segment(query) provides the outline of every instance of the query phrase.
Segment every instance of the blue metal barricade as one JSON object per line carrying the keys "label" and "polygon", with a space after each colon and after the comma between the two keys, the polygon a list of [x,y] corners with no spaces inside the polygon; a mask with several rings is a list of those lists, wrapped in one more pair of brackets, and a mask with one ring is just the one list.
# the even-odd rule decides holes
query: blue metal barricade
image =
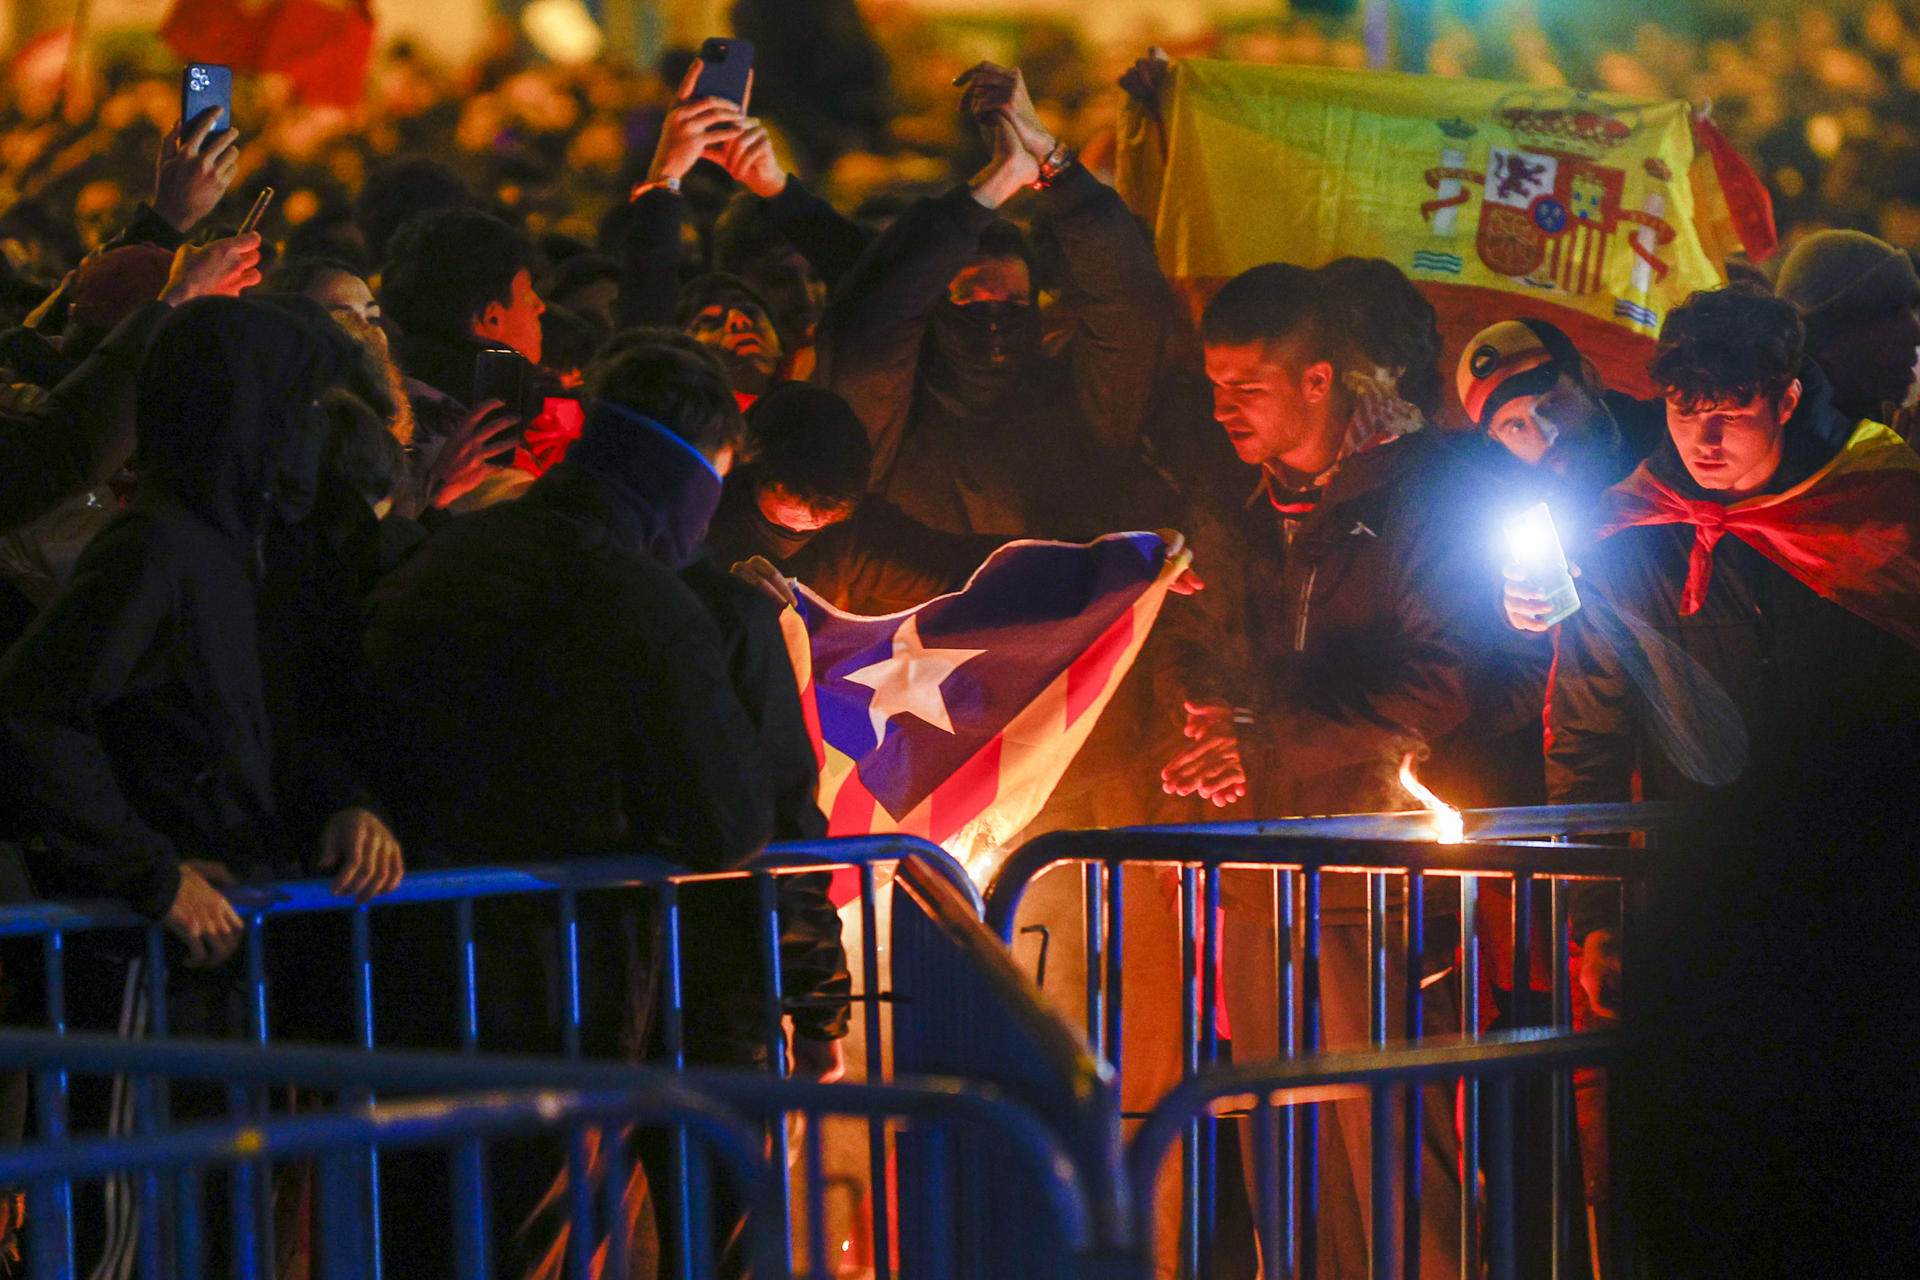
{"label": "blue metal barricade", "polygon": [[[778,878],[846,868],[854,881],[859,940],[849,961],[859,977],[852,994],[867,1052],[867,1081],[885,1081],[895,1070],[995,1082],[1036,1110],[1080,1161],[1096,1169],[1099,1240],[1125,1241],[1124,1218],[1107,1210],[1122,1184],[1118,1130],[1098,1107],[1102,1071],[1068,1030],[1044,1011],[1005,953],[980,923],[981,899],[965,873],[943,850],[907,836],[778,845],[741,872],[691,874],[653,858],[585,859],[549,865],[434,871],[411,875],[396,893],[366,906],[337,897],[320,881],[250,886],[229,895],[249,928],[238,969],[245,1038],[256,1045],[280,1044],[288,1032],[314,1034],[275,998],[281,949],[300,949],[312,936],[300,922],[336,919],[343,953],[298,953],[304,993],[321,986],[350,1009],[351,1034],[334,1038],[369,1052],[420,1011],[377,998],[395,976],[377,944],[405,913],[434,909],[449,919],[458,959],[442,989],[425,993],[456,1026],[443,1047],[478,1053],[489,994],[476,962],[493,904],[540,904],[559,931],[560,1023],[556,1057],[583,1059],[583,976],[618,962],[583,941],[583,903],[611,891],[628,893],[652,925],[658,976],[656,1057],[671,1068],[688,1067],[683,918],[688,902],[722,880],[750,883],[756,926],[745,934],[760,984],[759,1035],[774,1076],[786,1074],[784,1016],[791,1008],[780,991]],[[0,939],[36,945],[45,985],[43,1027],[56,1034],[67,1031],[73,945],[121,934],[120,950],[138,956],[128,993],[139,997],[146,1037],[165,1038],[171,1030],[169,941],[158,925],[110,906],[40,903],[0,910]],[[922,1157],[919,1134],[899,1135],[877,1118],[868,1125],[864,1174],[866,1193],[858,1227],[878,1280],[892,1276],[895,1264],[952,1252],[922,1226],[946,1206],[941,1162]],[[959,1143],[975,1174],[959,1191],[962,1208],[991,1202],[1041,1236],[1051,1231],[1042,1203],[979,1175],[978,1142]],[[70,1068],[54,1062],[35,1071],[37,1131],[43,1141],[60,1143],[69,1133]],[[133,1131],[151,1136],[168,1124],[168,1091],[144,1076],[125,1082]],[[455,1167],[464,1195],[483,1197],[487,1172],[470,1142]],[[954,1275],[995,1275],[991,1251],[976,1248]],[[768,1130],[776,1163],[787,1163],[788,1125],[770,1116]],[[265,1114],[265,1086],[245,1088],[255,1114]],[[364,1177],[378,1194],[378,1154],[370,1152]],[[374,1083],[352,1085],[362,1105],[378,1097]],[[67,1206],[35,1203],[33,1214],[47,1221]],[[821,1163],[817,1137],[797,1155]],[[912,1238],[895,1239],[895,1205]],[[961,1212],[955,1223],[978,1223],[980,1215]],[[314,972],[337,960],[338,976]]]}
{"label": "blue metal barricade", "polygon": [[[1128,1163],[1136,1198],[1150,1199],[1171,1146],[1184,1140],[1196,1124],[1246,1116],[1255,1136],[1254,1207],[1262,1278],[1274,1280],[1298,1274],[1285,1227],[1292,1173],[1285,1154],[1286,1116],[1342,1093],[1365,1092],[1376,1120],[1370,1175],[1372,1222],[1367,1274],[1375,1280],[1402,1275],[1407,1262],[1396,1220],[1398,1211],[1414,1212],[1404,1190],[1405,1151],[1418,1143],[1411,1129],[1397,1136],[1390,1121],[1402,1099],[1424,1085],[1466,1078],[1480,1083],[1488,1093],[1486,1256],[1488,1280],[1512,1280],[1520,1273],[1515,1241],[1518,1212],[1515,1178],[1517,1136],[1512,1114],[1515,1077],[1565,1073],[1574,1067],[1604,1064],[1617,1048],[1612,1034],[1528,1029],[1487,1035],[1433,1038],[1417,1045],[1306,1057],[1291,1062],[1216,1068],[1195,1075],[1166,1096],[1147,1118],[1129,1146]],[[1147,1252],[1153,1248],[1151,1215],[1142,1218]]]}
{"label": "blue metal barricade", "polygon": [[[0,1153],[0,1185],[27,1186],[39,1202],[71,1201],[74,1180],[129,1174],[142,1228],[139,1275],[149,1277],[206,1275],[209,1210],[220,1210],[221,1246],[240,1280],[273,1275],[273,1245],[241,1172],[268,1178],[275,1162],[312,1160],[317,1166],[316,1251],[322,1277],[373,1275],[377,1205],[363,1171],[365,1151],[425,1145],[446,1150],[457,1187],[463,1150],[529,1132],[557,1133],[597,1153],[599,1190],[568,1206],[567,1275],[622,1275],[629,1247],[623,1131],[633,1125],[668,1126],[687,1135],[691,1154],[719,1161],[736,1187],[748,1232],[742,1264],[755,1276],[796,1274],[820,1280],[842,1273],[824,1231],[827,1186],[820,1150],[822,1124],[836,1118],[880,1124],[914,1139],[923,1178],[951,1192],[900,1205],[901,1225],[930,1242],[910,1265],[913,1275],[990,1276],[966,1251],[965,1200],[955,1192],[978,1159],[991,1159],[994,1180],[1033,1202],[1047,1230],[1022,1241],[1031,1275],[1093,1274],[1101,1252],[1094,1233],[1099,1220],[1073,1158],[1036,1113],[993,1087],[944,1079],[879,1085],[822,1084],[717,1070],[670,1071],[585,1061],[230,1045],[184,1039],[133,1045],[112,1036],[0,1033],[0,1068],[216,1081],[229,1087],[237,1115],[124,1138],[76,1138]],[[785,1179],[763,1136],[767,1124],[789,1113],[806,1117],[808,1137],[800,1177],[809,1226],[797,1244],[786,1225]],[[461,1278],[492,1275],[486,1208],[469,1187],[455,1199],[453,1220],[412,1223],[422,1232],[449,1231]],[[66,1280],[75,1262],[71,1220],[56,1216],[28,1221],[32,1275]],[[288,1082],[334,1092],[340,1105],[305,1116],[252,1117],[245,1089]],[[689,1164],[698,1195],[691,1234],[680,1241],[688,1275],[715,1275],[715,1259],[700,1243],[714,1238],[713,1174],[697,1158]],[[220,1204],[207,1204],[201,1175],[212,1166],[230,1170]],[[406,1101],[370,1106],[355,1101],[361,1090],[410,1095]]]}
{"label": "blue metal barricade", "polygon": [[[1645,851],[1617,846],[1563,843],[1571,837],[1645,835],[1670,823],[1674,815],[1656,805],[1611,805],[1468,811],[1465,843],[1437,844],[1433,814],[1424,812],[1053,833],[1032,842],[1006,860],[986,895],[988,926],[1011,947],[1019,934],[1021,901],[1047,868],[1070,863],[1082,869],[1086,1038],[1111,1069],[1117,1094],[1126,1068],[1126,868],[1157,867],[1176,881],[1166,896],[1175,915],[1179,949],[1179,1079],[1187,1080],[1221,1062],[1221,974],[1236,964],[1223,953],[1222,873],[1249,869],[1266,872],[1269,896],[1264,906],[1277,1058],[1324,1052],[1328,992],[1352,1005],[1354,997],[1323,982],[1323,896],[1329,874],[1364,877],[1365,958],[1347,965],[1354,991],[1364,985],[1364,1037],[1373,1046],[1426,1037],[1420,993],[1437,978],[1422,969],[1429,884],[1436,875],[1457,883],[1459,910],[1458,986],[1461,1027],[1471,1033],[1480,1028],[1482,879],[1512,884],[1512,973],[1533,973],[1533,885],[1545,880],[1549,897],[1549,967],[1553,974],[1552,1027],[1572,1026],[1567,927],[1571,886],[1585,879],[1636,883],[1645,869]],[[1320,1275],[1318,1252],[1322,1198],[1318,1164],[1324,1116],[1308,1105],[1287,1115],[1280,1148],[1290,1170],[1280,1205],[1287,1243],[1286,1274]],[[1178,1275],[1211,1275],[1221,1165],[1218,1122],[1197,1114],[1183,1144],[1180,1186],[1182,1229]],[[1553,1252],[1559,1262],[1570,1248],[1566,1206],[1573,1126],[1571,1077],[1562,1075],[1553,1094]],[[1474,1188],[1481,1174],[1478,1086],[1465,1082],[1457,1187]],[[1421,1172],[1416,1151],[1403,1159],[1402,1187],[1410,1205],[1401,1250],[1407,1276],[1419,1275]],[[1475,1275],[1481,1234],[1476,1194],[1460,1194],[1460,1274]],[[1420,1097],[1408,1089],[1403,1124],[1418,1124]],[[1128,1112],[1137,1116],[1157,1100],[1150,1092]],[[1142,1202],[1136,1215],[1143,1223],[1154,1215],[1151,1202]],[[1373,1124],[1375,1146],[1386,1140],[1386,1125]],[[1389,994],[1396,987],[1407,993],[1397,1006]],[[1150,975],[1133,966],[1135,985]]]}

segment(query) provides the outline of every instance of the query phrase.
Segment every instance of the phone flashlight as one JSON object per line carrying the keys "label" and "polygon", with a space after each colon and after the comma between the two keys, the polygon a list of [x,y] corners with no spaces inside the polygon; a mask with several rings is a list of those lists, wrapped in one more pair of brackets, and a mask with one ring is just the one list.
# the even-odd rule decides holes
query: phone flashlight
{"label": "phone flashlight", "polygon": [[1549,612],[1540,622],[1550,627],[1571,616],[1581,608],[1581,602],[1548,506],[1543,501],[1507,521],[1504,525],[1511,561],[1525,573],[1527,584],[1546,597]]}

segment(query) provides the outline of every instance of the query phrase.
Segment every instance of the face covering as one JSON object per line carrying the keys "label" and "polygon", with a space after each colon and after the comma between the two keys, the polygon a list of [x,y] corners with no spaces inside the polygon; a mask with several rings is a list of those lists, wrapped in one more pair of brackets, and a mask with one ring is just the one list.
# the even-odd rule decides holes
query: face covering
{"label": "face covering", "polygon": [[594,476],[606,493],[616,540],[631,552],[645,554],[676,571],[693,563],[722,493],[722,477],[702,453],[665,426],[622,405],[599,399],[590,406],[582,434],[566,453],[566,463]]}
{"label": "face covering", "polygon": [[962,305],[945,302],[938,304],[929,320],[929,337],[933,347],[925,378],[927,388],[949,413],[968,416],[989,412],[1038,347],[1040,320],[1036,309],[1026,304],[1007,302],[981,302]]}

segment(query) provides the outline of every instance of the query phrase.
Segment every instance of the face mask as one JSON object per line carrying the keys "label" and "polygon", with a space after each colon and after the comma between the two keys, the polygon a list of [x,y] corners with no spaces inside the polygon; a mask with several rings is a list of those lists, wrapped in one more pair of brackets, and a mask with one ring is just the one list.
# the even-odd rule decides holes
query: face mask
{"label": "face mask", "polygon": [[1038,347],[1039,318],[1033,306],[1008,302],[983,302],[960,305],[942,301],[934,310],[929,327],[935,357],[927,369],[929,390],[953,413],[982,413],[991,409],[996,399]]}

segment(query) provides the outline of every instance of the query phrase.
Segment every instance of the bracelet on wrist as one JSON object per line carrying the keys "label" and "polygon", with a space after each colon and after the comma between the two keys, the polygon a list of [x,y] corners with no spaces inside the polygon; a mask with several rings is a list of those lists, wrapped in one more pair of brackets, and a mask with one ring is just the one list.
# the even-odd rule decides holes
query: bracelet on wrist
{"label": "bracelet on wrist", "polygon": [[1039,175],[1031,185],[1036,189],[1043,190],[1051,186],[1056,180],[1076,163],[1077,158],[1073,150],[1063,142],[1058,142],[1039,165]]}
{"label": "bracelet on wrist", "polygon": [[677,177],[664,177],[649,180],[636,184],[630,191],[629,199],[630,203],[638,200],[644,195],[653,190],[667,190],[677,195],[681,193],[681,179]]}

